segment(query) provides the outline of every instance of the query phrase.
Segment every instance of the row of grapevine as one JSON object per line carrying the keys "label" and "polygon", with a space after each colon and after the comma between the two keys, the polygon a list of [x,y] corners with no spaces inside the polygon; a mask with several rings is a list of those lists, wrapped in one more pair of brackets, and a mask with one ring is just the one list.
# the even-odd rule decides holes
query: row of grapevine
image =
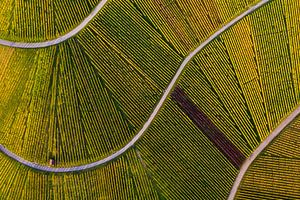
{"label": "row of grapevine", "polygon": [[[23,74],[20,68],[21,67],[20,65],[13,67],[15,68],[10,68],[8,64],[10,60],[16,58],[12,55],[17,54],[14,50],[14,49],[6,47],[0,47],[0,54],[2,55],[2,59],[0,59],[0,82],[4,85],[1,85],[0,90],[1,95],[0,96],[0,103],[1,101],[0,108],[0,120],[0,124],[4,123],[3,122],[4,114],[6,113],[4,104],[11,100],[11,92],[15,90],[16,86],[16,84],[22,80],[17,80],[22,77],[19,75]],[[10,77],[5,76],[6,72],[9,71]],[[17,62],[23,59],[19,57],[19,59],[14,62]]]}
{"label": "row of grapevine", "polygon": [[282,1],[274,1],[257,12],[250,16],[250,22],[255,50],[258,68],[259,77],[261,82],[261,87],[266,108],[266,114],[268,119],[270,130],[273,130],[277,126],[279,121],[294,108],[297,102],[296,96],[300,96],[294,88],[299,86],[293,86],[295,77],[293,73],[300,66],[294,66],[292,69],[291,58],[291,45],[288,38],[288,32],[290,31],[286,25],[286,20],[283,14],[283,10]]}
{"label": "row of grapevine", "polygon": [[[241,10],[242,10],[249,7],[251,5],[260,2],[256,0],[246,0],[242,1],[238,0],[232,0],[225,3],[224,2],[223,0],[216,0],[215,2],[215,6],[212,8],[209,9],[213,9],[219,11],[217,12],[219,16],[222,21],[227,21],[227,19],[230,19],[236,15],[236,13],[241,12]],[[208,4],[207,7],[212,7],[207,3],[205,4]]]}
{"label": "row of grapevine", "polygon": [[[104,8],[101,13],[97,16],[89,26],[78,35],[78,37],[84,47],[88,43],[94,42],[96,44],[89,44],[92,46],[86,49],[87,51],[92,50],[96,51],[99,50],[91,47],[105,45],[107,50],[112,50],[120,56],[125,61],[131,64],[133,69],[139,72],[146,80],[150,78],[157,85],[164,89],[167,85],[182,61],[182,57],[178,56],[174,50],[162,39],[160,34],[142,18],[136,9],[127,1],[116,0],[111,3],[110,7]],[[91,55],[94,60],[95,58]]]}
{"label": "row of grapevine", "polygon": [[[285,25],[285,19],[281,16],[282,6],[282,2],[276,1],[258,11],[244,19],[212,42],[196,56],[181,78],[179,83],[192,99],[211,119],[228,137],[232,142],[248,155],[255,149],[258,145],[296,105],[296,96],[299,96],[294,89],[299,86],[292,84],[296,79],[297,66],[291,67],[290,48],[294,47],[288,43],[287,39],[289,31]],[[220,115],[216,107],[216,101],[223,107]],[[209,88],[216,96],[216,100],[212,100],[213,96],[206,93]],[[231,129],[235,127],[237,131],[231,131],[225,123],[232,124]],[[266,15],[271,11],[271,15]],[[282,39],[278,39],[279,35]]]}
{"label": "row of grapevine", "polygon": [[138,8],[142,14],[152,26],[156,27],[165,39],[182,55],[186,55],[189,51],[197,46],[200,42],[234,16],[238,14],[254,1],[239,1],[237,0],[224,3],[224,0],[212,1],[175,0],[171,1],[159,0],[152,0],[148,1],[138,0],[132,0],[134,6]]}
{"label": "row of grapevine", "polygon": [[151,25],[156,27],[162,35],[181,55],[186,55],[186,53],[190,51],[193,47],[197,45],[198,41],[196,36],[190,26],[188,22],[185,21],[185,17],[181,10],[175,1],[165,1],[161,0],[155,1],[144,1],[138,0],[133,4],[138,7],[142,15],[147,16],[148,21]]}
{"label": "row of grapevine", "polygon": [[[226,5],[223,0],[214,2],[194,2],[189,0],[169,1],[152,1],[146,2],[138,0],[122,2],[122,3],[130,3],[130,9],[135,9],[147,22],[151,26],[155,27],[164,39],[166,41],[182,55],[184,55],[197,45],[213,31],[233,16],[240,12],[253,1],[245,2],[232,1]],[[41,2],[37,1],[25,1],[21,0],[15,1],[9,0],[1,3],[0,20],[0,37],[11,40],[22,41],[40,41],[52,39],[64,34],[78,25],[86,16],[90,14],[99,1],[95,0],[83,1],[78,0],[66,1],[46,1]],[[109,1],[107,7],[120,2],[116,1]]]}
{"label": "row of grapevine", "polygon": [[62,1],[58,0],[52,1],[27,1],[19,0],[15,1],[9,0],[1,3],[0,8],[1,8],[0,15],[0,37],[3,39],[7,39],[17,41],[41,41],[53,39],[68,32],[76,27],[85,17],[89,15],[96,5],[99,3],[98,0],[80,1],[82,0]]}
{"label": "row of grapevine", "polygon": [[[56,166],[67,166],[88,163],[98,160],[108,155],[122,147],[132,138],[134,133],[130,127],[131,125],[124,112],[122,106],[118,104],[110,90],[96,71],[94,67],[86,57],[80,45],[75,40],[71,40],[56,47],[42,49],[31,55],[34,59],[26,58],[31,69],[25,65],[15,63],[13,59],[9,64],[8,69],[12,69],[11,64],[28,70],[26,78],[23,82],[19,81],[15,81],[17,85],[11,84],[11,88],[5,94],[11,94],[18,103],[12,104],[9,99],[13,97],[7,97],[8,100],[1,100],[4,107],[10,105],[10,112],[4,112],[1,124],[1,144],[13,152],[27,160],[47,165],[50,159],[54,158]],[[2,75],[6,78],[15,75],[9,70]],[[14,80],[18,77],[13,77],[9,80]]]}
{"label": "row of grapevine", "polygon": [[[290,0],[281,0],[282,4],[282,11],[285,16],[286,29],[287,31],[288,37],[288,41],[290,45],[290,55],[292,71],[293,78],[294,88],[296,94],[299,94],[300,90],[300,70],[298,66],[299,66],[300,62],[300,49],[299,45],[300,37],[299,33],[300,27],[300,21],[298,20],[300,13],[300,4],[298,1]],[[298,103],[300,100],[300,95],[296,95],[297,101]]]}
{"label": "row of grapevine", "polygon": [[284,130],[280,134],[270,146],[269,145],[265,151],[266,156],[267,155],[271,155],[275,157],[282,157],[292,159],[296,159],[300,158],[300,153],[299,149],[300,137],[299,130],[300,132],[300,118],[299,116]]}
{"label": "row of grapevine", "polygon": [[[138,68],[134,63],[130,63],[130,60],[125,60],[123,56],[112,50],[100,39],[88,42],[84,42],[79,39],[79,41],[97,72],[103,79],[115,98],[124,109],[124,112],[135,130],[136,130],[144,123],[156,102],[160,97],[162,90],[151,78],[147,76],[141,71]],[[94,46],[98,46],[97,50]],[[87,33],[85,36],[89,36]]]}
{"label": "row of grapevine", "polygon": [[[235,70],[232,67],[232,62],[227,52],[227,48],[221,39],[216,39],[211,43],[193,59],[197,65],[198,70],[202,71],[205,76],[218,96],[223,105],[225,110],[229,113],[230,117],[234,122],[237,128],[250,146],[253,150],[258,143],[256,139],[257,134],[254,128],[254,126],[251,120],[251,116],[249,113],[248,105],[246,104],[244,95],[240,88],[240,84],[238,81]],[[194,80],[192,78],[186,78],[185,81],[193,83]]]}
{"label": "row of grapevine", "polygon": [[52,200],[67,199],[151,199],[158,199],[159,195],[140,160],[135,150],[131,149],[128,153],[116,161],[107,165],[91,171],[87,171],[80,173],[54,174],[45,174],[41,172],[35,171],[27,167],[21,165],[11,160],[4,155],[0,153],[0,199],[7,200],[22,199],[48,199]]}
{"label": "row of grapevine", "polygon": [[225,199],[237,173],[237,170],[229,161],[194,123],[170,98],[159,114],[154,123],[140,141],[137,146],[145,163],[155,183],[163,195],[168,199],[185,199],[188,197],[191,199]]}
{"label": "row of grapevine", "polygon": [[[33,63],[36,67],[31,73],[24,93],[16,99],[21,99],[22,103],[14,108],[24,111],[15,115],[6,126],[5,134],[7,147],[19,155],[32,161],[39,162],[46,164],[51,157],[55,157],[57,164],[68,165],[76,163],[85,163],[105,156],[124,145],[132,135],[132,130],[137,130],[147,118],[156,102],[182,60],[161,36],[159,32],[140,14],[134,3],[127,1],[114,1],[109,3],[85,30],[73,40],[55,48],[50,48],[49,52],[40,54],[38,61]],[[95,99],[111,103],[100,105]],[[112,109],[104,115],[104,107]],[[23,7],[33,6],[32,2]],[[20,138],[12,141],[12,136]],[[90,88],[89,92],[84,90],[84,88]],[[100,109],[94,110],[95,107]]]}
{"label": "row of grapevine", "polygon": [[0,5],[0,35],[1,39],[3,36],[4,38],[7,37],[8,32],[10,25],[10,20],[13,14],[13,8],[14,8],[13,4],[13,0],[8,0],[6,1],[2,1]]}
{"label": "row of grapevine", "polygon": [[[240,151],[249,156],[258,145],[282,119],[286,115],[291,112],[296,103],[293,88],[292,73],[298,72],[296,66],[291,70],[290,66],[291,62],[288,58],[291,45],[287,39],[289,31],[282,16],[282,2],[275,1],[269,5],[246,18],[211,43],[194,58],[187,68],[179,81],[179,85],[187,94],[199,109],[204,112],[218,129],[222,131]],[[177,100],[182,110],[169,100],[151,127],[147,132],[138,145],[147,166],[163,194],[170,198],[179,199],[188,194],[194,198],[226,198],[229,192],[236,174],[220,172],[218,166],[230,163],[221,152],[220,153],[211,141],[193,143],[205,135],[205,128],[201,133],[201,125],[197,126],[195,120],[191,119],[190,112],[184,112],[189,107],[180,104],[181,100],[176,93],[173,99]],[[276,159],[274,164],[267,165],[261,164],[260,171],[255,171],[247,178],[249,185],[256,173],[262,176],[265,166],[275,166],[277,160],[288,165],[293,171],[298,162],[292,163],[291,158]],[[275,152],[287,152],[286,156],[298,155],[297,153],[288,151],[292,143],[288,143],[280,150],[281,146],[277,146]],[[245,188],[244,193],[250,196],[240,196],[249,199],[257,191],[254,184]],[[219,153],[222,161],[208,150],[210,145]],[[218,181],[226,173],[226,186],[220,185]],[[262,187],[266,184],[264,191],[271,190],[267,186],[268,181],[263,181],[257,178]],[[288,177],[276,179],[280,183],[282,188]],[[268,73],[276,72],[276,76],[266,79]],[[294,196],[285,196],[289,198],[294,197],[298,188],[291,191]],[[206,149],[199,152],[194,148],[203,148],[204,144]],[[278,195],[285,195],[284,190],[280,189]],[[186,178],[190,178],[189,185],[185,184]],[[201,176],[197,176],[199,172],[194,169],[201,169]],[[292,181],[293,183],[299,179],[297,175]],[[195,118],[199,118],[201,114],[194,114]],[[197,162],[197,166],[193,169],[193,162]],[[188,157],[196,153],[192,160]],[[296,170],[288,174],[299,173]],[[296,36],[289,35],[295,40]],[[247,193],[251,189],[254,193]],[[208,187],[208,191],[202,192]],[[278,34],[282,37],[280,41]],[[215,159],[219,161],[215,164]],[[192,173],[194,177],[189,177]],[[214,185],[216,180],[218,184]]]}
{"label": "row of grapevine", "polygon": [[[244,138],[243,134],[232,117],[232,112],[228,109],[232,109],[231,105],[235,103],[234,99],[235,95],[229,100],[227,105],[222,101],[226,98],[221,98],[220,94],[226,95],[224,89],[215,86],[217,83],[227,90],[233,90],[229,93],[235,92],[230,86],[235,86],[233,81],[227,86],[228,80],[225,80],[225,84],[222,84],[225,78],[222,77],[222,71],[217,72],[217,70],[211,71],[212,72],[210,77],[207,77],[202,71],[205,66],[208,72],[214,67],[218,68],[218,65],[213,66],[213,63],[208,64],[204,62],[207,58],[208,54],[204,53],[200,53],[197,57],[198,60],[201,65],[195,62],[191,62],[187,67],[179,82],[180,86],[191,99],[195,104],[213,123],[220,131],[224,133],[229,140],[245,155],[247,156],[251,154],[252,149]],[[241,104],[240,108],[244,109],[246,107]],[[209,58],[213,58],[215,54],[211,54]],[[212,78],[211,82],[208,78]],[[231,68],[226,68],[229,70]],[[241,119],[237,117],[236,119]],[[216,61],[220,63],[222,62]],[[217,81],[220,79],[218,83]]]}
{"label": "row of grapevine", "polygon": [[[22,96],[24,88],[29,76],[32,71],[31,66],[34,61],[36,50],[32,50],[26,51],[18,49],[13,49],[6,47],[1,47],[1,59],[0,80],[1,84],[0,91],[1,92],[0,99],[0,130],[1,128],[0,135],[1,145],[5,140],[9,143],[18,140],[22,139],[22,133],[19,133],[13,130],[9,130],[9,126],[6,126],[13,121],[14,116],[14,112],[21,112],[21,110],[15,110],[21,102],[19,97]],[[11,142],[7,138],[6,134],[10,135]]]}
{"label": "row of grapevine", "polygon": [[[255,54],[253,40],[251,36],[251,28],[249,22],[249,18],[246,18],[237,25],[233,27],[221,36],[222,40],[227,48],[228,55],[232,64],[232,68],[236,75],[236,79],[239,83],[240,89],[244,96],[244,98],[249,110],[248,111],[257,131],[256,139],[260,142],[268,135],[270,131],[269,122],[265,114],[265,104],[263,98],[259,74],[257,70],[258,66],[256,60],[257,59]],[[254,146],[256,146],[258,142],[254,142]]]}
{"label": "row of grapevine", "polygon": [[119,102],[123,107],[131,124],[137,129],[144,123],[161,95],[162,89],[166,87],[176,70],[179,66],[182,59],[161,39],[159,34],[150,26],[146,22],[131,5],[128,1],[115,1],[110,4],[110,7],[104,8],[102,13],[84,30],[79,34],[76,38],[88,56],[91,62]]}
{"label": "row of grapevine", "polygon": [[172,94],[172,98],[182,110],[193,122],[207,137],[216,147],[238,170],[246,158],[226,137],[212,122],[197,106],[193,103],[181,88],[177,86],[174,90]]}
{"label": "row of grapevine", "polygon": [[[184,55],[218,26],[246,6],[235,1],[236,10],[228,11],[222,7],[201,2],[183,11],[184,3],[175,1],[157,1],[139,2],[115,0],[110,2],[90,24],[76,37],[58,46],[37,50],[18,50],[3,48],[1,60],[0,80],[4,80],[0,100],[0,143],[25,159],[42,164],[48,164],[50,158],[55,158],[55,166],[69,166],[91,162],[102,158],[124,146],[145,121],[181,62]],[[153,198],[186,199],[187,196],[193,199],[223,199],[227,196],[241,163],[231,163],[229,158],[214,144],[215,134],[209,138],[206,130],[199,125],[170,98],[154,123],[137,145],[137,149],[133,149],[115,162],[91,171],[75,174],[46,174],[34,171],[13,161],[0,154],[0,199],[98,199],[149,199]],[[265,8],[248,17],[210,44],[191,61],[178,83],[194,104],[208,117],[212,125],[226,136],[236,148],[247,157],[278,123],[295,105],[298,94],[297,35],[292,35],[293,20],[281,16],[285,9],[289,9],[288,0],[275,1]],[[200,10],[199,15],[210,15],[197,26],[190,22],[194,16],[186,17],[184,12]],[[15,30],[17,25],[25,30],[22,37],[26,38],[36,34],[31,30],[39,31],[38,25],[24,27],[23,23],[12,25]],[[56,21],[63,30],[67,24],[74,24],[79,21],[64,16]],[[71,7],[79,9],[83,6],[70,1],[55,11],[62,14]],[[295,165],[286,158],[277,158],[278,162],[289,163],[288,167],[294,169]],[[33,2],[14,6],[34,9]],[[22,192],[12,197],[8,191]],[[274,167],[273,157],[266,166]],[[261,169],[257,169],[254,174],[263,174]],[[266,186],[268,181],[258,178]],[[286,143],[284,149],[288,150],[290,144]],[[87,15],[88,9],[81,12]],[[27,18],[25,14],[18,17]],[[293,56],[289,55],[293,48]],[[30,17],[36,17],[37,12]],[[202,30],[207,23],[207,29]],[[218,4],[222,1],[214,1]],[[294,151],[291,155],[297,155]]]}
{"label": "row of grapevine", "polygon": [[300,179],[299,160],[300,156],[299,145],[300,138],[299,134],[300,128],[300,117],[297,117],[286,129],[282,131],[278,137],[268,146],[252,164],[243,178],[237,194],[236,199],[274,199],[274,198],[281,199],[300,199]]}
{"label": "row of grapevine", "polygon": [[[22,52],[18,54],[18,58],[12,58],[7,65],[7,69],[12,69],[17,66],[28,70],[22,82],[16,80],[16,88],[11,88],[6,92],[11,95],[17,103],[13,104],[11,103],[13,102],[1,101],[2,105],[11,108],[6,113],[7,117],[2,118],[3,122],[1,125],[1,135],[2,139],[0,143],[18,155],[31,160],[38,161],[40,157],[44,157],[44,159],[48,164],[48,155],[47,146],[48,137],[52,138],[52,135],[47,135],[46,131],[48,122],[45,118],[48,118],[49,112],[44,104],[47,100],[48,91],[47,91],[50,82],[51,74],[49,65],[53,64],[54,47],[49,50],[45,49],[31,52],[27,50],[22,50]],[[18,77],[22,77],[18,74],[14,74],[7,70],[3,77],[7,77],[12,80],[16,79]],[[15,61],[24,56],[24,64],[15,63]],[[14,78],[9,76],[16,76]]]}

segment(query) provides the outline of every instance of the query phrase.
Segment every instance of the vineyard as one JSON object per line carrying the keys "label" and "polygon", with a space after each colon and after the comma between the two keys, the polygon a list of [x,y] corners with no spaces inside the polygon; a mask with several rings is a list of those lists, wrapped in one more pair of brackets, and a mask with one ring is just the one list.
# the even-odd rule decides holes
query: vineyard
{"label": "vineyard", "polygon": [[[299,84],[293,84],[297,79],[297,69],[294,63],[296,60],[291,59],[289,53],[291,48],[284,39],[289,37],[289,33],[288,26],[285,26],[284,18],[277,17],[277,10],[283,10],[281,1],[274,1],[260,10],[249,16],[244,19],[235,26],[211,43],[202,51],[192,61],[179,82],[179,84],[191,98],[204,112],[228,137],[235,145],[240,147],[242,152],[249,155],[268,134],[278,125],[282,118],[292,111],[297,104],[297,97],[300,95],[295,92]],[[264,32],[268,26],[272,27],[268,33]],[[269,13],[267,18],[264,13]],[[280,34],[281,39],[278,38]]]}
{"label": "vineyard", "polygon": [[62,175],[40,173],[18,164],[2,155],[0,155],[0,178],[1,182],[0,187],[0,198],[3,199],[84,199],[135,199],[139,198],[144,199],[158,199],[159,195],[155,189],[145,169],[139,160],[138,152],[133,149],[116,161],[102,168],[91,171],[84,172],[79,174],[77,173]]}
{"label": "vineyard", "polygon": [[203,41],[215,30],[219,28],[227,21],[253,2],[253,0],[240,1],[236,0],[225,2],[224,0],[208,1],[179,0],[175,1],[157,0],[150,1],[136,0],[132,0],[134,6],[138,7],[141,13],[147,21],[151,22],[151,25],[157,29],[165,39],[169,42],[171,46],[175,48],[180,55],[184,55],[192,49],[199,45],[199,41]]}
{"label": "vineyard", "polygon": [[262,197],[267,198],[296,199],[300,199],[300,193],[299,195],[300,187],[299,182],[300,178],[299,173],[299,157],[300,159],[299,144],[300,119],[298,116],[275,140],[271,145],[267,147],[251,165],[243,179],[237,194],[237,199],[259,199]]}
{"label": "vineyard", "polygon": [[193,122],[206,136],[216,147],[219,151],[223,153],[226,158],[238,169],[239,169],[241,165],[246,158],[224,135],[210,120],[189,98],[180,87],[176,87],[172,94],[172,98],[182,110]]}
{"label": "vineyard", "polygon": [[200,199],[206,197],[212,199],[225,199],[230,190],[230,187],[238,171],[231,163],[214,145],[205,135],[180,109],[175,102],[170,99],[166,104],[164,108],[160,113],[154,124],[149,129],[137,146],[145,162],[150,174],[156,182],[158,187],[168,199],[183,199],[187,196],[193,199]]}
{"label": "vineyard", "polygon": [[[47,165],[50,159],[54,158],[56,167],[86,164],[106,157],[124,146],[134,135],[148,118],[155,105],[161,96],[164,89],[174,75],[183,58],[179,51],[163,36],[161,31],[153,24],[158,20],[149,21],[146,15],[142,14],[137,2],[121,1],[116,0],[108,3],[92,21],[77,36],[58,45],[40,49],[25,50],[17,49],[18,53],[12,53],[10,57],[3,56],[4,61],[2,77],[11,88],[2,87],[2,93],[7,94],[1,102],[3,108],[0,120],[1,144],[23,158],[29,161]],[[26,73],[19,72],[22,76],[11,72],[15,66],[32,66],[23,69]],[[174,21],[183,22],[180,17],[174,15]],[[206,36],[214,29],[205,31]]]}
{"label": "vineyard", "polygon": [[[228,140],[247,158],[281,121],[283,117],[288,115],[298,103],[296,90],[298,86],[298,82],[294,85],[297,75],[296,61],[289,57],[290,48],[297,48],[283,40],[288,37],[292,37],[290,27],[295,25],[290,23],[298,23],[290,21],[288,27],[284,21],[289,17],[284,18],[278,16],[278,10],[283,12],[289,4],[285,1],[274,1],[244,19],[212,42],[197,55],[189,64],[181,77],[170,98],[153,125],[141,140],[138,147],[143,154],[145,162],[160,186],[170,199],[183,199],[186,193],[193,199],[225,199],[228,195],[238,170],[236,164],[230,156],[230,152],[236,152],[228,144]],[[218,138],[223,137],[220,132],[226,137],[218,144]],[[249,196],[241,196],[241,199],[254,197],[249,194]],[[217,151],[222,160],[212,152]],[[211,122],[207,122],[203,116],[207,116]],[[266,27],[270,27],[269,32],[265,33]],[[254,177],[249,175],[249,183]],[[201,137],[207,141],[199,142]],[[260,184],[265,186],[269,180]],[[255,194],[255,183],[252,188]],[[292,169],[290,173],[298,173]],[[196,177],[196,181],[188,181]],[[282,151],[288,150],[288,145]],[[274,79],[266,78],[271,75]],[[282,39],[278,39],[278,33]],[[265,45],[263,41],[269,42]],[[228,148],[223,148],[227,144]],[[245,194],[249,190],[245,189]]]}
{"label": "vineyard", "polygon": [[[8,81],[6,85],[14,87],[14,91],[18,91],[23,95],[16,96],[16,93],[10,92],[11,87],[3,88],[3,94],[6,94],[1,101],[5,108],[1,116],[1,143],[19,155],[29,160],[47,165],[50,157],[54,157],[58,165],[73,165],[76,163],[89,162],[108,154],[124,145],[125,141],[131,138],[133,133],[129,128],[128,120],[112,95],[109,89],[104,85],[103,81],[95,72],[93,68],[89,68],[89,62],[84,56],[78,44],[71,40],[66,43],[52,48],[39,50],[30,54],[18,63],[8,63],[3,74],[3,79]],[[23,71],[23,76],[15,75],[15,80],[5,75],[14,75],[11,71]],[[11,61],[14,55],[23,58],[16,53],[12,53]],[[14,69],[11,66],[22,68],[24,69]],[[15,85],[8,82],[13,80]],[[17,103],[11,103],[11,99]]]}
{"label": "vineyard", "polygon": [[48,0],[45,1],[33,0],[28,1],[24,0],[0,0],[0,38],[16,41],[26,41],[28,42],[48,40],[56,38],[70,31],[78,25],[94,8],[98,4],[98,0],[69,0],[65,1],[55,0],[52,1]]}
{"label": "vineyard", "polygon": [[[239,172],[245,161],[266,138],[293,110],[300,103],[299,36],[299,26],[300,4],[294,0],[273,0],[247,16],[214,39],[190,59],[152,122],[135,144],[119,157],[93,169],[63,173],[44,172],[24,165],[0,152],[0,199],[222,199],[226,199]],[[233,0],[228,2],[223,0],[208,1],[176,0],[109,0],[94,18],[90,21],[73,37],[52,46],[27,49],[0,46],[0,145],[27,161],[49,167],[60,168],[84,165],[104,159],[121,149],[137,135],[154,111],[180,66],[190,54],[210,36],[256,2]],[[90,14],[99,2],[95,0],[78,0],[42,2],[19,0],[0,1],[0,39],[23,42],[37,42],[55,39],[71,31]],[[243,180],[237,199],[267,197],[298,198],[298,158],[297,145],[298,119],[254,162]]]}

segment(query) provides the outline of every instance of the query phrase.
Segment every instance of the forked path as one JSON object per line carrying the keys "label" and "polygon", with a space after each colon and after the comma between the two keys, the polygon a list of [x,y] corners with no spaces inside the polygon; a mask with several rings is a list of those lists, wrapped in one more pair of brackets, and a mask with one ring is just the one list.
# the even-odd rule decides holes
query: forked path
{"label": "forked path", "polygon": [[11,158],[29,167],[42,171],[60,173],[65,172],[69,172],[80,171],[94,168],[104,164],[111,161],[115,159],[121,155],[134,145],[142,136],[149,127],[156,116],[159,112],[167,98],[171,92],[182,72],[186,66],[192,59],[195,55],[216,38],[218,37],[225,31],[234,25],[246,16],[270,2],[273,0],[263,0],[258,3],[250,7],[244,12],[225,25],[212,35],[208,38],[198,47],[189,54],[184,60],[177,71],[175,75],[164,92],[161,98],[149,118],[138,133],[134,136],[132,140],[122,148],[109,156],[105,158],[89,164],[71,167],[65,168],[54,168],[37,164],[26,160],[11,152],[2,145],[0,145],[0,150],[5,154]]}
{"label": "forked path", "polygon": [[0,45],[18,48],[28,48],[26,49],[33,48],[42,48],[47,47],[58,44],[65,41],[79,33],[90,21],[94,19],[94,18],[103,7],[108,1],[109,0],[102,0],[85,19],[76,27],[71,31],[66,34],[59,37],[55,39],[43,42],[30,43],[22,42],[16,42],[5,40],[0,39]]}

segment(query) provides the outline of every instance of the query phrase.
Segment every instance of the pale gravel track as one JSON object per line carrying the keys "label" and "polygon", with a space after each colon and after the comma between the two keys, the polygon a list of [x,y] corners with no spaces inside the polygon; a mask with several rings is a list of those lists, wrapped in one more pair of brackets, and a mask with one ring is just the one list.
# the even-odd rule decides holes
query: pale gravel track
{"label": "pale gravel track", "polygon": [[109,0],[102,0],[85,19],[76,27],[71,31],[66,34],[55,39],[43,42],[35,42],[31,43],[21,42],[16,42],[0,39],[0,45],[17,48],[23,48],[27,49],[38,48],[42,48],[51,46],[56,45],[65,41],[69,39],[79,33],[90,21],[94,19],[94,18],[107,2]]}
{"label": "pale gravel track", "polygon": [[279,126],[274,130],[272,132],[258,147],[244,162],[241,167],[238,175],[236,178],[228,198],[228,200],[232,200],[234,199],[236,195],[241,182],[245,174],[250,166],[257,157],[273,140],[282,132],[284,128],[290,124],[300,113],[300,106],[298,106]]}
{"label": "pale gravel track", "polygon": [[71,167],[61,168],[55,168],[41,165],[25,160],[13,153],[7,149],[2,145],[0,145],[0,151],[5,154],[9,157],[24,165],[40,171],[59,173],[70,172],[74,172],[91,169],[95,168],[99,166],[107,163],[117,158],[124,153],[130,148],[142,137],[145,132],[149,127],[156,116],[159,112],[167,98],[171,92],[177,81],[182,72],[186,66],[192,59],[195,55],[211,42],[218,37],[224,32],[245,17],[273,0],[263,0],[258,3],[250,7],[244,12],[222,27],[202,43],[186,57],[180,66],[175,75],[164,92],[162,97],[159,101],[149,118],[143,126],[141,130],[133,137],[131,141],[122,148],[109,156],[105,158],[89,164]]}

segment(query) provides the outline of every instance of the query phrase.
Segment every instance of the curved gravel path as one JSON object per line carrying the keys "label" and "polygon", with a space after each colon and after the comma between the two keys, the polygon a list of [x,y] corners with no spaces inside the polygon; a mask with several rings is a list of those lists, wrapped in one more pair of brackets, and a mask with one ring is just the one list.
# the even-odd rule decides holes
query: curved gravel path
{"label": "curved gravel path", "polygon": [[300,106],[298,106],[279,126],[270,134],[246,160],[241,167],[241,168],[237,177],[236,178],[232,188],[231,189],[230,196],[229,194],[228,200],[232,200],[234,199],[236,195],[240,184],[245,174],[252,163],[263,150],[280,134],[284,128],[290,124],[300,113]]}
{"label": "curved gravel path", "polygon": [[156,116],[159,112],[167,98],[171,92],[176,83],[178,79],[185,67],[192,59],[196,54],[211,42],[225,31],[234,25],[246,16],[270,2],[272,0],[262,0],[262,1],[251,7],[228,23],[221,28],[207,39],[198,47],[189,54],[184,60],[177,71],[175,75],[165,90],[163,95],[152,113],[149,118],[143,126],[141,130],[135,135],[131,141],[122,148],[109,156],[105,158],[89,164],[71,167],[61,168],[54,168],[37,164],[37,163],[30,162],[26,160],[11,152],[2,145],[0,145],[0,151],[2,152],[11,158],[27,166],[37,170],[48,172],[53,172],[57,173],[70,172],[80,171],[94,168],[107,163],[117,158],[125,152],[135,144],[142,136],[149,127]]}
{"label": "curved gravel path", "polygon": [[43,42],[30,43],[22,42],[16,42],[5,40],[0,39],[0,45],[18,48],[25,48],[29,49],[30,48],[42,48],[47,47],[58,44],[65,41],[79,33],[98,13],[103,7],[107,2],[109,0],[102,0],[87,17],[75,28],[71,31],[66,34],[55,39]]}

